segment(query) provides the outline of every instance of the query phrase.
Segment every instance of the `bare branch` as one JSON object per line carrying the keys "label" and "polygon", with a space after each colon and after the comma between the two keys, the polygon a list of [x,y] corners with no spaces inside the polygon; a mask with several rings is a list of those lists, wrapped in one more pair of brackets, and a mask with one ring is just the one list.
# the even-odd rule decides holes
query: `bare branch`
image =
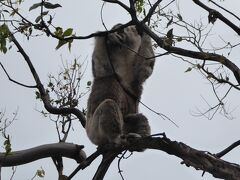
{"label": "bare branch", "polygon": [[221,157],[225,155],[231,151],[235,148],[240,145],[240,140],[238,141],[237,141],[232,144],[228,147],[222,151],[216,154],[215,155],[220,158]]}
{"label": "bare branch", "polygon": [[0,61],[0,65],[4,71],[10,81],[24,87],[31,88],[36,88],[37,86],[36,85],[34,86],[25,85],[25,84],[18,82],[10,77],[10,76],[5,68],[1,62]]}
{"label": "bare branch", "polygon": [[223,7],[218,4],[212,0],[209,0],[209,1],[218,7],[222,9],[233,16],[240,21],[240,18],[236,15],[230,11]]}
{"label": "bare branch", "polygon": [[41,159],[51,157],[65,157],[70,158],[75,160],[79,163],[86,159],[86,155],[84,151],[82,150],[84,146],[75,145],[77,144],[67,143],[56,143],[54,144],[49,144],[43,145],[25,150],[12,152],[7,155],[4,153],[0,153],[0,165],[3,167],[15,166],[24,164],[32,162]]}
{"label": "bare branch", "polygon": [[141,23],[142,27],[147,34],[152,37],[159,46],[164,49],[170,53],[172,53],[188,57],[201,60],[205,60],[217,62],[222,64],[232,71],[238,83],[240,84],[240,70],[236,64],[235,64],[224,56],[220,55],[214,53],[200,52],[184,49],[177,47],[172,46],[165,43],[164,38],[162,38],[160,37],[152,31],[151,30],[147,25]]}
{"label": "bare branch", "polygon": [[213,14],[214,16],[215,17],[219,19],[234,30],[239,36],[240,34],[240,28],[234,24],[219,12],[215,10],[210,8],[204,4],[199,0],[193,0],[193,2],[204,9],[210,13],[208,14]]}

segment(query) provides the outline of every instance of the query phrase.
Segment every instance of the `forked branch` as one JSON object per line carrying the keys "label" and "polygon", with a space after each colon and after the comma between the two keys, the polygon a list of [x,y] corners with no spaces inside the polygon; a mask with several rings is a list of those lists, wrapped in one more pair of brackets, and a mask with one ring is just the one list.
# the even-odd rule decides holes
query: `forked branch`
{"label": "forked branch", "polygon": [[61,115],[69,114],[73,114],[77,116],[81,123],[84,128],[85,126],[85,117],[81,111],[79,109],[75,108],[61,108],[53,107],[50,102],[50,98],[49,95],[43,85],[32,63],[29,57],[26,53],[22,47],[16,39],[12,33],[11,35],[11,39],[16,46],[26,62],[30,70],[37,85],[36,86],[39,91],[42,100],[44,104],[44,106],[49,113],[56,114],[63,114]]}

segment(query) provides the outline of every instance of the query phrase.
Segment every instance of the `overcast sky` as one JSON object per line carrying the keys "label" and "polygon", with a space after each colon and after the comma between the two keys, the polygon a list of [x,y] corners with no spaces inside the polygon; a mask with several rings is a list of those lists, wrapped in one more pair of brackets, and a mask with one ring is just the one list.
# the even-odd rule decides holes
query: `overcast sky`
{"label": "overcast sky", "polygon": [[[240,139],[239,133],[240,119],[239,115],[240,111],[239,92],[232,91],[229,95],[226,107],[234,118],[230,120],[217,113],[212,120],[202,117],[192,116],[197,109],[206,110],[208,106],[204,101],[203,96],[212,105],[216,104],[217,100],[208,81],[197,71],[185,72],[189,65],[171,56],[156,58],[156,63],[153,74],[144,85],[144,92],[141,101],[153,109],[170,117],[180,128],[175,127],[171,122],[164,120],[144,107],[140,106],[140,111],[148,117],[153,134],[164,132],[172,140],[181,141],[194,148],[216,153],[222,150],[232,143]],[[2,69],[0,71],[0,82],[2,90],[0,96],[0,109],[6,110],[6,114],[10,119],[14,111],[18,110],[17,120],[9,128],[7,132],[11,135],[12,150],[20,150],[48,143],[54,143],[58,141],[55,124],[48,119],[43,117],[37,110],[42,110],[42,103],[35,99],[35,90],[21,87],[9,82]],[[94,45],[94,39],[74,41],[71,53],[64,47],[57,51],[55,49],[57,41],[50,38],[43,37],[33,38],[28,41],[22,36],[17,37],[30,57],[43,82],[47,82],[49,73],[57,74],[61,66],[61,59],[70,61],[76,58],[82,63],[85,59],[86,71],[82,81],[82,90],[86,88],[86,82],[92,79],[91,70],[91,55]],[[212,176],[207,173],[201,178],[201,172],[180,164],[181,160],[160,151],[148,150],[143,153],[135,153],[129,158],[120,162],[125,180],[167,179],[212,180]],[[54,23],[65,28],[72,27],[80,35],[86,35],[96,31],[104,29],[101,22],[100,13],[102,2],[98,0],[78,1],[69,0],[60,2],[63,7],[56,10]],[[14,47],[7,55],[0,55],[0,60],[14,79],[29,85],[35,84],[26,64]],[[37,169],[43,168],[46,172],[45,180],[57,179],[57,173],[51,158],[18,167],[14,179],[32,179]],[[106,25],[109,29],[115,24],[129,21],[129,17],[122,9],[115,5],[106,5],[103,12],[103,18]],[[180,11],[184,19],[188,19],[192,21],[202,18],[206,21],[208,14],[190,1],[182,1],[180,1]],[[97,149],[87,138],[84,130],[79,123],[74,123],[74,132],[71,132],[68,141],[84,145],[88,156]],[[225,27],[221,22],[217,21],[212,33],[213,37],[217,32],[225,36],[228,41],[239,41],[239,37],[230,29]],[[79,172],[74,179],[91,179],[100,161],[100,158],[83,171]],[[106,176],[105,180],[121,180],[117,167],[117,160],[115,160]],[[220,2],[240,17],[240,1],[234,0],[230,1]],[[34,10],[30,16],[27,12],[33,1],[26,1],[20,9],[28,18],[34,20],[38,14]],[[228,161],[240,164],[239,149],[236,149],[224,157]],[[64,174],[69,175],[77,165],[73,160],[66,160]],[[2,180],[8,180],[11,175],[11,168],[2,168]],[[231,57],[234,62],[240,66],[239,51],[233,51]],[[80,100],[80,107],[86,107],[87,96]],[[216,38],[210,38],[213,44],[219,42]],[[170,1],[163,1],[164,5]]]}

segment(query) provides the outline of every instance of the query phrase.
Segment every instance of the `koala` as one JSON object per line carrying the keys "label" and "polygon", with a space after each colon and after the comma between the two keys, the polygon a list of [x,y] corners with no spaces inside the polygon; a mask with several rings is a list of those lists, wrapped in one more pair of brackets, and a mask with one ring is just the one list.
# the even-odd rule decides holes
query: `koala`
{"label": "koala", "polygon": [[[95,46],[92,57],[92,70],[94,78],[90,95],[88,100],[87,111],[86,131],[89,138],[95,145],[102,145],[110,143],[114,143],[121,144],[125,142],[128,137],[142,137],[150,135],[150,127],[147,118],[142,114],[138,112],[139,101],[141,97],[143,84],[145,81],[152,73],[155,61],[150,37],[144,33],[140,35],[135,26],[130,26],[113,33],[111,33],[104,37],[96,37],[95,42]],[[112,28],[117,29],[120,25],[119,23]]]}

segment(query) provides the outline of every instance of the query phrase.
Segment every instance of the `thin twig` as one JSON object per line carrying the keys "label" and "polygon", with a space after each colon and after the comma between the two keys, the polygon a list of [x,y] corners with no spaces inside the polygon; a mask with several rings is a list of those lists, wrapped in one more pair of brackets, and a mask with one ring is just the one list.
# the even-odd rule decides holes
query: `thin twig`
{"label": "thin twig", "polygon": [[0,61],[0,65],[4,71],[10,81],[21,86],[29,88],[35,88],[38,86],[34,85],[36,86],[26,85],[25,84],[15,81],[17,80],[12,79],[5,68],[1,62]]}
{"label": "thin twig", "polygon": [[223,22],[228,26],[234,30],[239,36],[240,34],[240,28],[234,24],[219,12],[215,10],[210,8],[204,4],[199,0],[193,0],[193,2],[204,9],[210,13],[214,14],[214,18],[215,17],[219,19]]}

